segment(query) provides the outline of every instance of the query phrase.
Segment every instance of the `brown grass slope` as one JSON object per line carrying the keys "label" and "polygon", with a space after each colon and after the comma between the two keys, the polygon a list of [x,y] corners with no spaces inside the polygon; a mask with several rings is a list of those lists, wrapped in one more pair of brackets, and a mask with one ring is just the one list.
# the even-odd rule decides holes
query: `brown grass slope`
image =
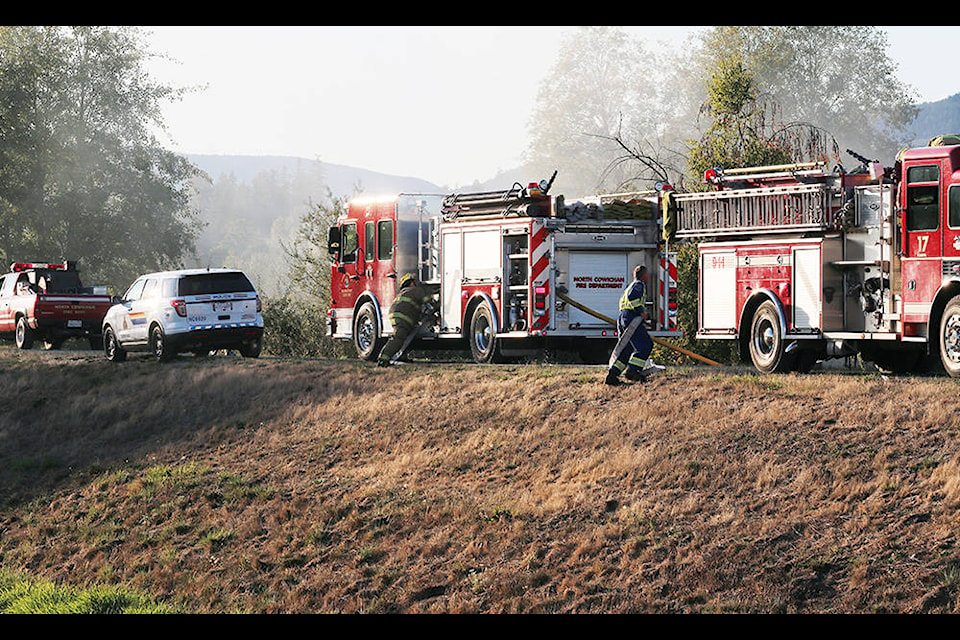
{"label": "brown grass slope", "polygon": [[649,384],[610,389],[602,384],[602,367],[542,365],[409,364],[384,370],[357,362],[183,357],[164,366],[139,357],[117,366],[85,352],[27,353],[0,349],[0,567],[72,585],[120,584],[191,612],[375,613],[595,613],[740,612],[744,613],[957,612],[960,592],[958,382],[943,377],[901,378],[819,372],[806,375],[759,376],[745,370],[674,367]]}

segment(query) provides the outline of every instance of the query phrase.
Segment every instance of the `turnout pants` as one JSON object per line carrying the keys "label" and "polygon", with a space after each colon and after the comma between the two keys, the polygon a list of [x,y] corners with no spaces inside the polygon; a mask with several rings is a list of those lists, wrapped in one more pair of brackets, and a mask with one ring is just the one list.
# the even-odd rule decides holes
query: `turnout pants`
{"label": "turnout pants", "polygon": [[622,314],[618,320],[618,328],[620,332],[620,337],[611,355],[609,363],[609,375],[616,377],[628,370],[637,374],[643,367],[653,348],[653,342],[646,329],[641,314],[626,318]]}
{"label": "turnout pants", "polygon": [[415,328],[403,320],[398,319],[393,322],[394,332],[382,349],[377,360],[381,363],[386,364],[399,352],[407,338],[413,330]]}

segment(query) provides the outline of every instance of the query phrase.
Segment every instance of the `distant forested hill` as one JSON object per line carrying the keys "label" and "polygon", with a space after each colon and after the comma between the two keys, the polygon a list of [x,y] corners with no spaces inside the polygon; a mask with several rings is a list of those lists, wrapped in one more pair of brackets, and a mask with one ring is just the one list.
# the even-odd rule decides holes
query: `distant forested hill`
{"label": "distant forested hill", "polygon": [[960,92],[940,101],[920,105],[920,111],[913,127],[915,145],[924,145],[933,137],[941,134],[960,133]]}

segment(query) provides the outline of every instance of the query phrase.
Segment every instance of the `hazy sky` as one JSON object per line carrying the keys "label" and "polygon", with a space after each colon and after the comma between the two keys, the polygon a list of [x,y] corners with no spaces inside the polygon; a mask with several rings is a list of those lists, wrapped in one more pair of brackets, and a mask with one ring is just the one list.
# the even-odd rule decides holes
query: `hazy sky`
{"label": "hazy sky", "polygon": [[[243,26],[145,26],[151,51],[171,57],[148,65],[152,77],[171,86],[206,86],[201,90],[165,108],[168,137],[161,141],[181,153],[296,156],[424,179],[442,186],[456,187],[493,177],[499,170],[518,166],[527,136],[527,126],[541,78],[549,72],[557,57],[561,38],[576,27],[549,26],[401,27]],[[917,91],[921,101],[936,101],[960,92],[960,84],[948,72],[960,34],[959,26],[887,26],[891,59],[898,64],[900,77]],[[648,46],[679,46],[687,36],[706,27],[651,26],[626,28],[645,37]]]}

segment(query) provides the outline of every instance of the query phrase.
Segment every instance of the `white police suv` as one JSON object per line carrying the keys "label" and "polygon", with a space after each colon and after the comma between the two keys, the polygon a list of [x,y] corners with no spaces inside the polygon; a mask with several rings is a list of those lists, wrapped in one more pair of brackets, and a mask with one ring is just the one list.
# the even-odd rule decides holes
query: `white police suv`
{"label": "white police suv", "polygon": [[206,355],[217,349],[234,349],[247,358],[260,356],[263,327],[260,298],[254,286],[242,271],[231,269],[190,269],[144,274],[137,279],[107,312],[102,324],[104,351],[109,361],[123,361],[129,351],[149,351],[157,360],[166,361],[181,352],[192,352],[198,355]]}

